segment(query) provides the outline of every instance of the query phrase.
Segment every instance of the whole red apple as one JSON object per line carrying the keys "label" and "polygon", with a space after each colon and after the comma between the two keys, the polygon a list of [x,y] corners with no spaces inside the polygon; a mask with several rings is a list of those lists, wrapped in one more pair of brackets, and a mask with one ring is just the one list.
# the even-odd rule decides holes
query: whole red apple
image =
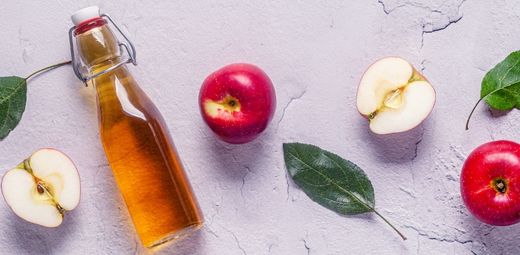
{"label": "whole red apple", "polygon": [[478,219],[488,224],[502,226],[514,224],[520,221],[520,145],[514,142],[504,140],[491,142],[481,145],[472,152],[466,160],[463,167],[461,175],[461,192],[464,202],[471,213]]}
{"label": "whole red apple", "polygon": [[239,144],[251,141],[257,137],[261,132],[265,130],[273,116],[276,106],[276,97],[274,88],[270,79],[261,69],[254,65],[242,63],[238,63],[225,66],[209,75],[204,81],[200,90],[199,97],[199,104],[202,116],[207,125],[223,140],[229,143]]}

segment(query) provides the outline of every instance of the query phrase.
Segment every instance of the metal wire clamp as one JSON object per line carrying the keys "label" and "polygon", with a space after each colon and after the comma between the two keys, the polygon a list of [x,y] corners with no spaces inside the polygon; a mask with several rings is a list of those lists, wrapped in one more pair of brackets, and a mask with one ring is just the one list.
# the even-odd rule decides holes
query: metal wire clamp
{"label": "metal wire clamp", "polygon": [[130,63],[137,66],[136,57],[136,52],[135,48],[133,44],[112,19],[108,14],[101,14],[100,17],[104,18],[110,22],[122,36],[126,42],[118,42],[121,51],[125,50],[128,54],[128,58],[102,71],[88,75],[84,75],[86,67],[82,64],[81,60],[77,59],[75,52],[74,45],[74,31],[76,28],[76,26],[71,27],[69,31],[69,36],[70,50],[72,62],[72,66],[75,74],[87,87],[87,81],[107,73],[125,64]]}

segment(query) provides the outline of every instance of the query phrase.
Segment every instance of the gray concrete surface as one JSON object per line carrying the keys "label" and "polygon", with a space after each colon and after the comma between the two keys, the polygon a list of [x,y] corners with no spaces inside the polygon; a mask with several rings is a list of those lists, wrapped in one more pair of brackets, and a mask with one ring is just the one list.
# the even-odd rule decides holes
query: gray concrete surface
{"label": "gray concrete surface", "polygon": [[[98,4],[121,24],[137,46],[139,66],[131,69],[144,90],[152,97],[166,119],[208,222],[201,231],[161,250],[159,254],[520,254],[520,226],[493,227],[477,222],[463,206],[459,191],[459,175],[464,158],[478,145],[496,139],[519,140],[520,113],[515,110],[503,116],[492,116],[483,104],[478,108],[468,131],[464,131],[465,118],[478,98],[482,76],[510,52],[518,49],[520,37],[520,2],[512,0],[479,0],[251,1],[70,1],[4,1],[0,5],[0,76],[26,75],[34,70],[69,58],[67,32],[71,24],[68,15],[82,7]],[[93,90],[81,86],[68,66],[30,81],[27,110],[18,128],[6,139],[0,142],[0,175],[39,147],[55,147],[70,155],[81,169],[82,199],[78,208],[68,215],[63,225],[55,229],[46,229],[21,221],[0,201],[0,254],[118,254],[151,253],[140,246],[100,145]],[[235,146],[224,144],[215,139],[200,117],[197,102],[199,86],[207,74],[224,65],[242,61],[258,64],[274,81],[278,98],[277,112],[266,133],[250,144]],[[372,180],[376,194],[376,207],[410,238],[404,242],[379,219],[371,215],[348,217],[340,216],[314,203],[285,176],[281,143],[293,141],[312,143],[337,153],[361,166]],[[435,110],[423,125],[405,134],[381,137],[370,134],[366,121],[356,112],[355,95],[358,80],[369,64],[386,55],[403,56],[424,72],[437,91]]]}

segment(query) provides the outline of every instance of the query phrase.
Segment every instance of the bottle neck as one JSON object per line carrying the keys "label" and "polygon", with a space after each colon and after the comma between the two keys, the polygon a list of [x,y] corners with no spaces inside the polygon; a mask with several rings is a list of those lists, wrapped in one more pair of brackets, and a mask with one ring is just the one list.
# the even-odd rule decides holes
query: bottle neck
{"label": "bottle neck", "polygon": [[78,54],[82,61],[88,68],[90,73],[97,72],[99,68],[103,66],[107,68],[118,63],[120,59],[120,52],[117,38],[103,19],[97,19],[84,24],[83,23],[79,25],[75,32],[76,44],[77,44]]}

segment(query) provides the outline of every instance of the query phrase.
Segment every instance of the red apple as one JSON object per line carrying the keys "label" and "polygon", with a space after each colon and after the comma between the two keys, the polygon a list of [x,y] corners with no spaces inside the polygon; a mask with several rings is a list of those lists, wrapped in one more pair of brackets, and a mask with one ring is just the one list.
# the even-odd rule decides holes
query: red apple
{"label": "red apple", "polygon": [[207,125],[224,141],[235,144],[246,143],[256,138],[261,132],[265,130],[273,116],[276,106],[276,97],[274,88],[270,79],[261,69],[254,65],[242,63],[238,63],[225,66],[209,75],[204,81],[200,90],[199,97],[199,104],[202,116]]}
{"label": "red apple", "polygon": [[461,175],[461,192],[464,202],[471,213],[478,219],[488,224],[502,226],[514,224],[520,221],[520,145],[514,142],[508,141],[495,141],[481,145],[472,152],[466,160],[463,167]]}

